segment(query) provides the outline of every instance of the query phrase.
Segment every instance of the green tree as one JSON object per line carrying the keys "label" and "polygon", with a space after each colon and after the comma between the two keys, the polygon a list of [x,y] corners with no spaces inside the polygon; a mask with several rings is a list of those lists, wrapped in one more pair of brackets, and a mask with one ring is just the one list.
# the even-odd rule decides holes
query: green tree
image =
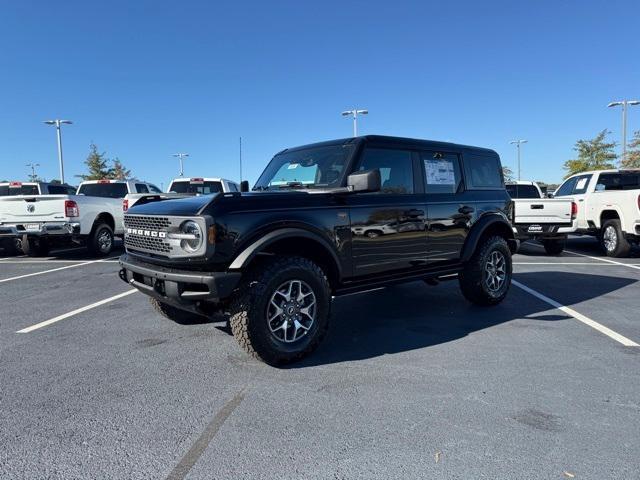
{"label": "green tree", "polygon": [[506,182],[510,182],[515,180],[513,171],[510,167],[506,166],[503,166],[502,169],[504,180]]}
{"label": "green tree", "polygon": [[84,181],[89,180],[97,180],[109,178],[110,170],[108,167],[109,160],[106,156],[106,152],[99,153],[97,146],[92,142],[90,145],[90,150],[89,154],[84,162],[88,169],[88,174],[82,175],[75,175]]}
{"label": "green tree", "polygon": [[117,157],[112,161],[113,165],[109,172],[109,178],[120,180],[124,180],[129,178],[131,174],[130,170],[125,168],[121,161]]}
{"label": "green tree", "polygon": [[611,133],[605,129],[592,139],[588,140],[578,140],[575,145],[574,149],[577,153],[577,158],[565,161],[563,168],[567,171],[566,178],[576,173],[593,170],[599,170],[615,168],[614,163],[617,157],[614,151],[617,142],[607,142],[606,137]]}
{"label": "green tree", "polygon": [[631,141],[628,145],[628,149],[626,153],[626,158],[621,161],[621,168],[640,168],[640,130],[635,131],[633,137]]}

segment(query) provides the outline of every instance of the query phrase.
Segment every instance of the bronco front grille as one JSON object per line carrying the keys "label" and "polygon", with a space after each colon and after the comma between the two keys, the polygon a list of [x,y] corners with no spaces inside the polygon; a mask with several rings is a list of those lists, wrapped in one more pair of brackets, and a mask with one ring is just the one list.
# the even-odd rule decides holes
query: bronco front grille
{"label": "bronco front grille", "polygon": [[124,215],[125,234],[124,243],[127,249],[135,250],[153,254],[168,255],[172,252],[172,247],[166,238],[166,234],[171,224],[171,220],[167,217]]}
{"label": "bronco front grille", "polygon": [[158,238],[144,237],[140,237],[129,234],[125,236],[125,246],[130,249],[141,250],[163,254],[167,254],[171,252],[171,246],[163,240]]}
{"label": "bronco front grille", "polygon": [[124,220],[125,227],[130,228],[152,230],[156,231],[161,230],[166,230],[170,225],[170,220],[166,217],[144,216],[125,215]]}

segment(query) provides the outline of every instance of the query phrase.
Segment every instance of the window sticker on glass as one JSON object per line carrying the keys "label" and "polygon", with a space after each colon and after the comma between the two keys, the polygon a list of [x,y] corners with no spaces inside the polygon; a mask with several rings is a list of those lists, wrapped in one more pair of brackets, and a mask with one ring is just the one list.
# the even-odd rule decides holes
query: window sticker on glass
{"label": "window sticker on glass", "polygon": [[295,169],[300,166],[298,165],[300,164],[295,163],[290,163],[292,164],[288,165],[287,169]]}
{"label": "window sticker on glass", "polygon": [[453,185],[456,183],[455,178],[455,170],[453,161],[445,159],[425,159],[425,166],[426,170],[427,184],[432,185]]}
{"label": "window sticker on glass", "polygon": [[580,190],[584,189],[586,184],[588,180],[589,179],[585,177],[578,180],[578,181],[575,188],[576,190]]}

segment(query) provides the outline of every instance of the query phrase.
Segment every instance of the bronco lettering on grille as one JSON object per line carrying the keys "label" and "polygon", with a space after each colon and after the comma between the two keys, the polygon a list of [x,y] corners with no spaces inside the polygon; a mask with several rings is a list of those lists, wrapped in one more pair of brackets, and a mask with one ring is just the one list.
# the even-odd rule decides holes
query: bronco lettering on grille
{"label": "bronco lettering on grille", "polygon": [[127,234],[143,236],[149,237],[160,238],[166,238],[167,233],[166,232],[147,230],[141,229],[127,228]]}

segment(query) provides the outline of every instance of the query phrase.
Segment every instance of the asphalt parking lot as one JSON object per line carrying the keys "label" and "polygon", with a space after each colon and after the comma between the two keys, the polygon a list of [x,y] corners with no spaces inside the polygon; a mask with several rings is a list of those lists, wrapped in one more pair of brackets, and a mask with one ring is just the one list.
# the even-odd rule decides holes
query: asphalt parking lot
{"label": "asphalt parking lot", "polygon": [[0,257],[0,478],[168,478],[403,479],[412,478],[631,479],[640,472],[640,329],[640,256],[612,260],[602,256],[593,239],[575,238],[560,257],[548,257],[538,245],[525,245],[515,258],[515,281],[505,303],[489,310],[465,303],[454,281],[432,287],[419,282],[335,300],[330,335],[313,356],[288,368],[275,369],[248,358],[238,347],[221,317],[210,323],[178,326],[156,315],[143,295],[133,291],[117,278],[117,255],[97,262],[79,249],[54,253],[45,259]]}

